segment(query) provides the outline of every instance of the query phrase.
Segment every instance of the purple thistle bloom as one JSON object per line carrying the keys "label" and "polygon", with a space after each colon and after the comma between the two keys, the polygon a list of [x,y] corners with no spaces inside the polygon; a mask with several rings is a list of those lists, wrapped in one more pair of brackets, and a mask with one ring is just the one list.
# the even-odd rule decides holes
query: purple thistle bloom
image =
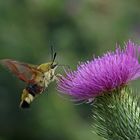
{"label": "purple thistle bloom", "polygon": [[107,92],[111,91],[117,88],[127,85],[129,81],[134,80],[139,77],[140,77],[140,65],[138,61],[138,59],[140,52],[140,47],[136,45],[132,42],[128,41],[125,46],[124,49],[120,49],[120,47],[117,47],[115,52],[109,52],[105,54],[101,57],[95,58],[93,60],[83,63],[78,66],[76,71],[72,71],[66,72],[66,76],[65,77],[61,77],[58,83],[58,90],[62,93],[68,95],[69,95],[73,98],[79,101],[82,100],[88,100]]}

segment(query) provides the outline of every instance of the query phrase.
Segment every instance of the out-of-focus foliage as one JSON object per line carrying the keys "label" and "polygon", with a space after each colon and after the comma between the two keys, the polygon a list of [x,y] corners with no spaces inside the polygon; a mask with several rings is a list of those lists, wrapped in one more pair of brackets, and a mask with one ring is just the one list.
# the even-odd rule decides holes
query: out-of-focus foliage
{"label": "out-of-focus foliage", "polygon": [[[140,2],[137,0],[130,1],[120,0],[115,1],[109,0],[0,0],[0,59],[6,58],[10,58],[35,64],[39,64],[50,60],[50,48],[49,41],[53,42],[55,48],[58,53],[57,61],[61,64],[67,64],[73,69],[75,68],[79,61],[84,61],[92,58],[93,54],[99,55],[105,51],[112,49],[114,49],[116,42],[123,44],[125,40],[131,39],[137,43],[140,43],[139,39],[140,35],[140,9],[139,11]],[[92,132],[91,106],[84,104],[77,106],[65,99],[59,96],[55,88],[56,84],[55,83],[51,84],[45,94],[41,96],[34,101],[30,110],[20,110],[18,106],[20,94],[25,86],[26,85],[14,77],[2,67],[0,67],[0,140],[24,139],[65,140],[102,140]],[[59,68],[58,72],[63,73],[63,69]]]}

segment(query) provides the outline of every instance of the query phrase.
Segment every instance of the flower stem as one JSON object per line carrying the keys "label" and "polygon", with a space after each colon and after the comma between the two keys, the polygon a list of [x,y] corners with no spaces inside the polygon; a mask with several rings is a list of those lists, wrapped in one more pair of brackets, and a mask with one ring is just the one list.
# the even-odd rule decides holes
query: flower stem
{"label": "flower stem", "polygon": [[101,136],[108,140],[140,140],[140,96],[136,95],[132,90],[127,87],[122,88],[124,89],[118,89],[108,94],[105,94],[96,98],[95,101],[93,105],[93,116],[94,124],[93,122],[94,131]]}

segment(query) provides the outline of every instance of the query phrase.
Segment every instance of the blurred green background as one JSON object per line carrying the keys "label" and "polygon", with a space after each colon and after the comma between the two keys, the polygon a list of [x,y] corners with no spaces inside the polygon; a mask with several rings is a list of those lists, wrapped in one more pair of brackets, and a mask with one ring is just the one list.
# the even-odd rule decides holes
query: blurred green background
{"label": "blurred green background", "polygon": [[[35,64],[39,64],[50,60],[50,46],[49,42],[52,41],[58,54],[57,61],[61,64],[68,64],[72,69],[76,69],[76,65],[80,62],[92,58],[94,54],[97,56],[109,50],[114,50],[116,42],[122,45],[129,39],[131,39],[137,43],[140,43],[140,0],[119,0],[115,1],[109,0],[0,0],[0,59],[9,58],[21,61]],[[40,139],[45,140],[103,140],[92,132],[92,107],[86,104],[76,105],[69,101],[59,96],[57,91],[55,82],[51,84],[45,94],[43,94],[35,100],[29,110],[23,110],[19,109],[20,96],[25,84],[15,77],[0,65],[0,140],[20,140],[31,139],[36,140]],[[57,73],[64,73],[63,69],[59,68]],[[136,82],[134,86],[138,87],[138,82]]]}

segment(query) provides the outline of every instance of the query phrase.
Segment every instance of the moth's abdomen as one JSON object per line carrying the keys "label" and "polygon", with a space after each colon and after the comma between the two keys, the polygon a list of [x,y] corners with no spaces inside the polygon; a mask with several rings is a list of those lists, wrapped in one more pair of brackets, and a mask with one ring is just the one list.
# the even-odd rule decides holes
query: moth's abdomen
{"label": "moth's abdomen", "polygon": [[41,93],[43,90],[44,89],[36,84],[30,84],[25,88],[27,89],[24,89],[22,94],[21,99],[20,107],[23,108],[29,108],[30,106],[30,104],[34,99],[36,95]]}
{"label": "moth's abdomen", "polygon": [[26,89],[31,95],[35,96],[37,94],[41,93],[43,90],[44,89],[36,84],[29,84],[26,88]]}
{"label": "moth's abdomen", "polygon": [[24,89],[21,97],[20,107],[23,108],[29,108],[30,107],[30,103],[33,101],[35,96],[33,96],[33,95],[29,93],[27,89]]}
{"label": "moth's abdomen", "polygon": [[30,107],[30,103],[29,103],[25,100],[23,100],[22,102],[21,100],[20,107],[24,109],[25,108],[29,108]]}

